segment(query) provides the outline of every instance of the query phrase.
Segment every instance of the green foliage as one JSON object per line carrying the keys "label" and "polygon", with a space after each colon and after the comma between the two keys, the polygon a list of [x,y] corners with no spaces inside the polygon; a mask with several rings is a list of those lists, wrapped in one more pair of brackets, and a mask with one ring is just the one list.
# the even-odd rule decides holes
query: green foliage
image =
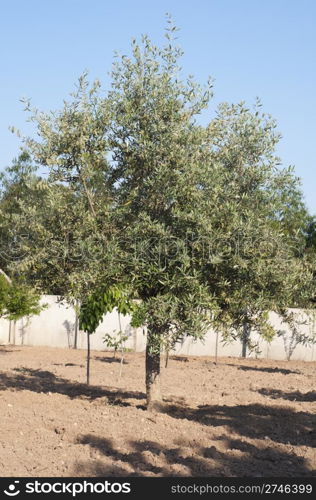
{"label": "green foliage", "polygon": [[4,276],[0,274],[0,317],[1,317],[5,314],[6,310],[7,299],[8,295],[8,291],[10,287],[9,283],[7,281]]}
{"label": "green foliage", "polygon": [[124,352],[126,351],[125,345],[124,345],[128,338],[127,334],[126,336],[122,331],[120,331],[115,334],[107,334],[103,337],[103,341],[106,345],[109,348],[114,350],[114,355],[119,349],[119,351]]}
{"label": "green foliage", "polygon": [[47,306],[39,304],[40,298],[40,294],[30,287],[22,283],[14,282],[10,285],[0,274],[0,315],[10,320],[16,321],[26,316],[38,315]]}
{"label": "green foliage", "polygon": [[[79,80],[77,90],[59,113],[41,113],[26,102],[26,109],[33,115],[31,119],[38,127],[39,142],[28,138],[23,138],[27,150],[34,161],[26,170],[24,156],[16,161],[6,170],[2,180],[4,194],[0,201],[1,251],[5,258],[2,264],[4,269],[9,270],[11,275],[23,274],[29,283],[40,287],[44,292],[64,296],[70,301],[81,300],[103,281],[100,277],[100,265],[112,270],[112,257],[115,253],[115,246],[111,242],[112,225],[108,208],[111,198],[107,182],[108,149],[107,142],[108,105],[100,97],[98,81],[89,87],[85,74]],[[41,178],[34,173],[39,166],[45,177]]]}
{"label": "green foliage", "polygon": [[105,288],[100,288],[92,293],[81,305],[79,316],[79,328],[90,334],[94,333],[99,325],[102,321],[103,317],[106,313],[112,312],[115,307],[118,312],[124,315],[133,312],[134,306],[126,290],[116,286],[112,286]]}
{"label": "green foliage", "polygon": [[316,252],[316,218],[315,216],[313,217],[308,217],[307,222],[305,226],[305,230],[306,246],[307,250],[315,256]]}
{"label": "green foliage", "polygon": [[134,325],[146,324],[148,328],[150,349],[158,353],[166,337],[173,344],[186,335],[201,338],[211,322],[228,335],[242,336],[245,323],[258,330],[269,340],[275,333],[268,322],[266,312],[270,310],[281,310],[290,305],[303,305],[308,301],[313,284],[311,268],[301,255],[302,239],[296,236],[306,214],[297,180],[290,169],[280,169],[275,149],[280,137],[274,119],[262,112],[259,100],[251,110],[243,102],[237,105],[221,104],[214,119],[205,128],[197,125],[196,116],[208,106],[211,95],[211,83],[204,89],[192,81],[182,82],[178,62],[182,52],[172,41],[162,48],[155,47],[147,37],[143,37],[142,44],[133,43],[132,57],[122,57],[114,67],[111,94],[113,115],[111,145],[114,150],[112,172],[116,198],[123,209],[115,218],[124,235],[121,252],[125,270],[141,303],[133,318]]}
{"label": "green foliage", "polygon": [[315,331],[311,331],[308,333],[302,333],[301,326],[310,324],[311,322],[315,323],[315,311],[299,311],[287,310],[283,316],[282,323],[286,326],[287,330],[279,329],[276,334],[283,339],[284,347],[286,355],[286,359],[290,360],[295,350],[298,345],[306,346],[310,346],[316,343],[316,336]]}
{"label": "green foliage", "polygon": [[23,284],[12,284],[8,291],[8,295],[6,305],[6,318],[12,320],[17,320],[25,316],[37,315],[47,306],[39,304],[40,298],[40,294],[34,290],[27,286]]}

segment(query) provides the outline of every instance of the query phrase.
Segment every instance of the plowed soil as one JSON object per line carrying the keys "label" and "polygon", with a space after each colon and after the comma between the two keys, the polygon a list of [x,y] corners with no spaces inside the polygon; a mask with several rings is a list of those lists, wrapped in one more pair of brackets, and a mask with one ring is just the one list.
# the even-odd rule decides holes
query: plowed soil
{"label": "plowed soil", "polygon": [[213,358],[177,357],[170,359],[168,369],[162,368],[162,386],[165,399],[160,411],[148,412],[145,408],[144,375],[144,355],[127,353],[123,365],[110,352],[92,352],[91,386],[85,384],[85,351],[40,347],[0,346],[0,400],[1,422],[0,445],[0,476],[54,477],[65,476],[149,476],[240,477],[310,477],[316,475],[316,414],[315,363],[291,361],[287,362],[253,359],[221,358],[216,365]]}

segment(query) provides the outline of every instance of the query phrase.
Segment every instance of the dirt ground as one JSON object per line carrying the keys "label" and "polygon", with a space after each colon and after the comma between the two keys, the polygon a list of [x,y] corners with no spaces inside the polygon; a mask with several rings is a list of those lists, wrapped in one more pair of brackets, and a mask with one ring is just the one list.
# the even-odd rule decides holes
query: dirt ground
{"label": "dirt ground", "polygon": [[0,476],[54,477],[63,476],[139,476],[306,477],[316,476],[316,414],[315,363],[290,361],[286,362],[253,359],[221,358],[216,366],[213,358],[175,358],[170,360],[168,368],[162,370],[162,383],[165,400],[160,412],[149,413],[145,409],[144,376],[144,355],[131,353],[127,354],[120,378],[120,363],[110,352],[92,352],[91,387],[85,386],[85,351],[40,347],[0,346],[0,400],[1,422],[0,447]]}

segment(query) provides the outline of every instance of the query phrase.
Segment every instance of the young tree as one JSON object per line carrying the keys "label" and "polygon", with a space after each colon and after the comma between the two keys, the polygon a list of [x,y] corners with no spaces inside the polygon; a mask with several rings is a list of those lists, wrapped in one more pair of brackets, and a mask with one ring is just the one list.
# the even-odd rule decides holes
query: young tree
{"label": "young tree", "polygon": [[90,382],[90,335],[94,333],[101,322],[105,314],[112,312],[115,307],[119,314],[125,315],[132,312],[135,308],[130,298],[130,293],[127,293],[127,290],[117,286],[107,287],[98,287],[90,296],[89,295],[81,305],[79,317],[79,328],[87,333],[87,367],[86,374],[87,386]]}
{"label": "young tree", "polygon": [[15,323],[22,318],[40,314],[41,311],[47,307],[46,304],[40,304],[40,294],[29,286],[24,283],[13,281],[2,271],[0,275],[0,317],[3,317]]}
{"label": "young tree", "polygon": [[306,326],[309,324],[314,326],[315,322],[315,312],[310,310],[288,310],[281,323],[286,326],[286,330],[280,328],[277,332],[278,337],[281,337],[283,341],[286,358],[289,361],[298,345],[311,346],[316,343],[316,335],[312,328],[309,328],[310,332],[302,331],[302,326]]}

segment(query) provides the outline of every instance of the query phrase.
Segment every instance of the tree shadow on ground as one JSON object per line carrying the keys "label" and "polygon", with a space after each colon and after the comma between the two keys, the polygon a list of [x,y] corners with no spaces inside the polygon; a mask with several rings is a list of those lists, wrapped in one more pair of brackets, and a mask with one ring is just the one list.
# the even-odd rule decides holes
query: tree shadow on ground
{"label": "tree shadow on ground", "polygon": [[169,358],[171,360],[182,362],[189,362],[189,358],[187,356],[181,355],[170,355]]}
{"label": "tree shadow on ground", "polygon": [[77,367],[84,368],[84,365],[83,364],[79,364],[68,362],[70,363],[53,363],[53,366],[57,366],[72,367]]}
{"label": "tree shadow on ground", "polygon": [[169,415],[174,418],[191,420],[207,426],[216,427],[228,426],[230,430],[248,438],[263,439],[270,439],[276,442],[281,443],[295,445],[303,445],[311,447],[316,447],[316,415],[306,412],[297,412],[287,407],[266,406],[260,404],[238,405],[231,406],[221,405],[201,405],[196,408],[191,408],[185,405],[165,404],[161,406],[161,411]]}
{"label": "tree shadow on ground", "polygon": [[15,352],[20,352],[20,349],[12,349],[2,348],[0,345],[0,354],[13,353],[11,352],[17,353]]}
{"label": "tree shadow on ground", "polygon": [[[106,363],[121,363],[121,358],[117,358],[113,356],[103,355],[105,356],[94,356],[94,360]],[[123,360],[123,364],[128,364],[128,360],[127,362],[124,358]]]}
{"label": "tree shadow on ground", "polygon": [[239,370],[248,371],[257,371],[269,373],[280,373],[285,375],[292,374],[302,374],[302,372],[298,370],[282,369],[284,368],[274,367],[262,367],[254,366],[238,365],[230,363],[226,363],[225,365],[235,367],[239,369]]}
{"label": "tree shadow on ground", "polygon": [[316,391],[312,391],[305,393],[299,391],[291,392],[287,392],[275,389],[262,388],[258,390],[259,393],[270,398],[275,399],[283,399],[292,401],[305,402],[316,402]]}
{"label": "tree shadow on ground", "polygon": [[145,394],[137,391],[124,391],[120,389],[88,385],[71,381],[57,376],[52,372],[28,368],[14,368],[14,374],[0,373],[0,391],[11,389],[20,390],[27,390],[38,393],[46,393],[50,392],[65,395],[72,399],[83,397],[92,400],[99,398],[107,398],[109,404],[114,404],[122,406],[130,406],[131,404],[126,400],[133,399],[141,400],[145,398]]}
{"label": "tree shadow on ground", "polygon": [[[225,436],[218,436],[218,446],[203,447],[199,446],[184,447],[174,446],[167,447],[153,441],[129,441],[128,446],[131,451],[120,451],[115,448],[112,440],[88,434],[78,438],[77,444],[88,446],[90,457],[92,449],[96,454],[97,459],[85,462],[80,462],[75,465],[75,474],[85,476],[139,476],[224,477],[300,477],[315,475],[316,471],[311,471],[308,467],[305,459],[294,454],[267,446],[258,447],[244,440],[237,439],[231,440]],[[220,451],[221,441],[225,442],[226,451]]]}

